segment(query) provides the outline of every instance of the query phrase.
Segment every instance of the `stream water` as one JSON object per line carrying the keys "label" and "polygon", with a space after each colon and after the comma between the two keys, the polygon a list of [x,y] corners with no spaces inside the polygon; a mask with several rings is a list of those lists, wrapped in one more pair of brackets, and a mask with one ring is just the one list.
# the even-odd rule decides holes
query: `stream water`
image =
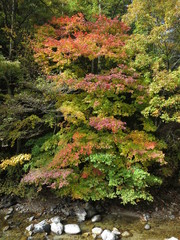
{"label": "stream water", "polygon": [[[71,240],[92,239],[92,237],[87,235],[83,234],[84,233],[91,232],[92,227],[100,227],[104,229],[112,230],[113,226],[117,228],[122,232],[127,230],[131,235],[127,238],[120,238],[123,240],[127,239],[128,240],[164,240],[165,238],[169,238],[173,236],[180,240],[180,220],[178,217],[173,220],[154,219],[150,219],[149,223],[151,226],[151,230],[145,230],[144,227],[145,223],[141,221],[139,217],[126,216],[122,215],[118,213],[118,214],[105,215],[101,222],[93,223],[90,221],[86,221],[80,224],[81,230],[82,230],[82,235],[70,236],[64,234],[60,236],[56,236],[51,234],[46,238],[44,233],[42,234],[34,235],[31,239],[36,240],[46,239],[53,240],[64,239]],[[30,223],[28,219],[33,214],[25,214],[14,212],[8,220],[4,220],[4,215],[0,213],[0,240],[26,240],[27,236],[25,233],[25,229]],[[37,219],[37,223],[44,219],[52,217],[53,216],[42,216]],[[63,223],[76,223],[76,219],[69,219]],[[8,230],[4,231],[2,230],[7,226],[11,226]]]}

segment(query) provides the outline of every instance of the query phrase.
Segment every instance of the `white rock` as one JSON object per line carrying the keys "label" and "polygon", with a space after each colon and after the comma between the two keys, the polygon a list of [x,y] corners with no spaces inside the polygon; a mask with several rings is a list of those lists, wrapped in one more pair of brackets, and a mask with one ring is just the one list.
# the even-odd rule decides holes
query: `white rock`
{"label": "white rock", "polygon": [[170,238],[163,239],[166,240],[178,240],[178,238],[172,237]]}
{"label": "white rock", "polygon": [[130,235],[131,234],[127,231],[125,231],[122,233],[122,237],[129,237]]}
{"label": "white rock", "polygon": [[51,223],[51,231],[54,233],[58,235],[61,235],[63,231],[63,226],[60,222],[56,223],[55,222]]}
{"label": "white rock", "polygon": [[57,223],[56,224],[61,222],[61,220],[59,216],[56,216],[52,218],[49,220],[53,223]]}
{"label": "white rock", "polygon": [[144,227],[145,230],[150,230],[151,228],[152,227],[148,224],[147,223]]}
{"label": "white rock", "polygon": [[34,225],[32,224],[30,224],[27,228],[26,226],[26,230],[29,232],[33,230],[34,229]]}
{"label": "white rock", "polygon": [[29,218],[29,222],[33,221],[35,218],[34,216],[33,216]]}
{"label": "white rock", "polygon": [[92,217],[91,222],[96,222],[101,221],[101,215],[96,215]]}
{"label": "white rock", "polygon": [[118,229],[114,227],[112,233],[114,233],[114,234],[119,236],[120,234],[121,236],[121,233]]}
{"label": "white rock", "polygon": [[9,209],[8,207],[7,215],[8,215],[12,214],[14,209],[12,208],[14,207],[10,207]]}
{"label": "white rock", "polygon": [[98,227],[96,227],[92,229],[92,233],[98,235],[100,235],[102,232],[102,228]]}
{"label": "white rock", "polygon": [[64,227],[64,229],[65,233],[70,234],[77,234],[81,232],[81,231],[80,227],[76,224],[66,224]]}
{"label": "white rock", "polygon": [[104,230],[101,235],[101,238],[104,240],[115,240],[116,239],[116,235],[112,232],[108,230]]}

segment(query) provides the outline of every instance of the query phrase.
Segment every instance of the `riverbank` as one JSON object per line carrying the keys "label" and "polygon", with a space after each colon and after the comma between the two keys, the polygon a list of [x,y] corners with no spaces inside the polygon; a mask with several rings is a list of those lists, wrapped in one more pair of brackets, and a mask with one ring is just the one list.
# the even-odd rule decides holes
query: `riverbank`
{"label": "riverbank", "polygon": [[[47,192],[36,199],[18,199],[11,197],[1,197],[0,212],[1,221],[0,228],[0,239],[3,240],[19,239],[23,240],[28,239],[29,233],[26,229],[29,225],[33,224],[34,225],[46,219],[49,222],[52,217],[59,216],[63,225],[70,223],[78,224],[81,230],[80,234],[72,236],[64,233],[60,236],[51,232],[48,236],[46,232],[33,234],[30,239],[38,240],[43,239],[55,240],[58,239],[93,239],[92,230],[94,227],[98,227],[104,230],[108,230],[112,231],[115,227],[121,234],[119,239],[140,240],[140,239],[157,240],[162,240],[174,237],[180,240],[180,194],[178,190],[164,190],[158,193],[158,189],[153,203],[141,203],[135,206],[122,206],[118,200],[109,200],[97,202],[92,202],[86,203],[82,201],[73,201],[68,198],[61,199],[52,195]],[[100,218],[96,221],[92,223],[92,217],[100,214]],[[123,236],[123,232],[127,232],[127,236]]]}

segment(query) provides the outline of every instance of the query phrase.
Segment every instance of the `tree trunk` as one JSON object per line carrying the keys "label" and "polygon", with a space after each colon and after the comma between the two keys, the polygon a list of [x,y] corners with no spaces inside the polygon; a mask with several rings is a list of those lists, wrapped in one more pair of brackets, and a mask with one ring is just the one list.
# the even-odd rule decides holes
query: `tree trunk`
{"label": "tree trunk", "polygon": [[11,16],[11,33],[9,47],[9,59],[13,58],[12,57],[13,42],[13,35],[14,25],[14,21],[15,7],[15,0],[12,0]]}

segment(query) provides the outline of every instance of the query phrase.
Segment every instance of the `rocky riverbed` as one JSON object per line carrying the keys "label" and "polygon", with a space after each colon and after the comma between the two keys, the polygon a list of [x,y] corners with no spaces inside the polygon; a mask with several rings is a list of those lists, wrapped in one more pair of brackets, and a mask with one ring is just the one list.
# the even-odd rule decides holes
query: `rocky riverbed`
{"label": "rocky riverbed", "polygon": [[40,239],[53,240],[64,239],[71,240],[75,239],[79,240],[84,239],[91,239],[114,240],[119,239],[126,240],[162,240],[166,239],[175,240],[180,239],[180,216],[179,205],[173,201],[169,206],[164,207],[164,206],[152,208],[147,207],[145,212],[143,208],[137,209],[139,208],[124,207],[116,201],[110,201],[94,203],[87,203],[79,201],[72,201],[69,199],[59,199],[57,198],[26,201],[21,201],[6,197],[1,198],[0,211],[0,239],[5,240],[42,240]]}

